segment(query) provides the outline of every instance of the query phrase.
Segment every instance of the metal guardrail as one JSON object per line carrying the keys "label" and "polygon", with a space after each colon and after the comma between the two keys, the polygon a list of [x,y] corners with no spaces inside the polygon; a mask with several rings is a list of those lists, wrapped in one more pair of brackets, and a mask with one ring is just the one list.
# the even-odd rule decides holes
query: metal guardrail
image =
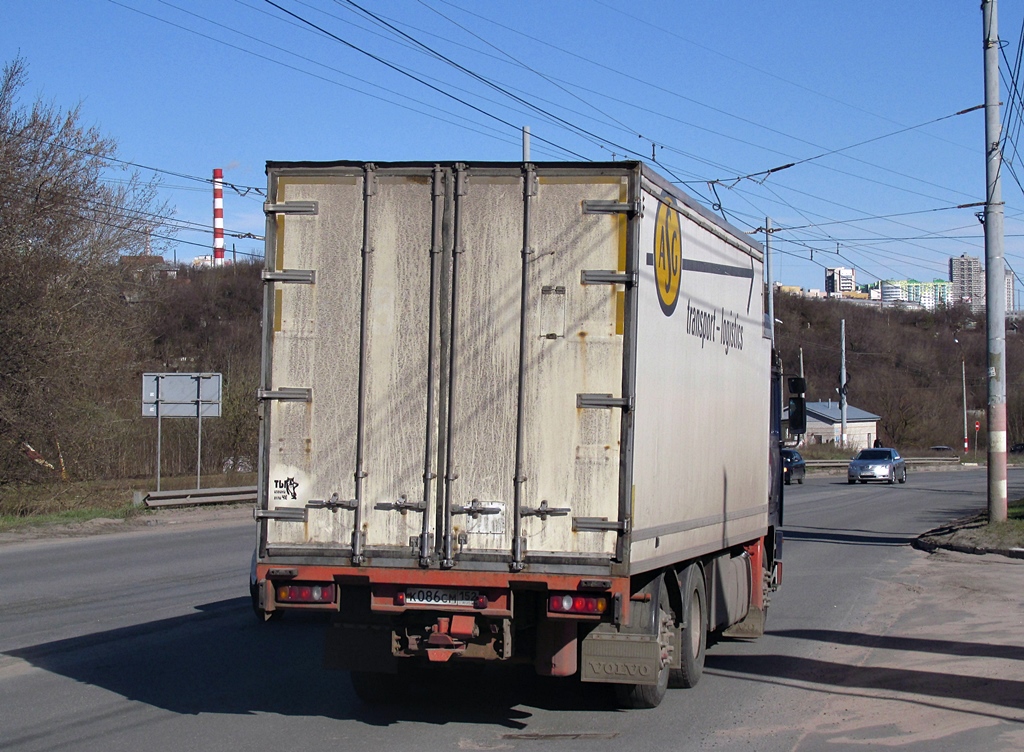
{"label": "metal guardrail", "polygon": [[257,486],[210,488],[152,492],[135,492],[134,506],[159,507],[186,506],[208,504],[256,502]]}
{"label": "metal guardrail", "polygon": [[[961,461],[957,455],[953,457],[915,458],[904,457],[904,462],[908,465],[959,465]],[[849,464],[851,460],[805,460],[806,468],[846,468]]]}

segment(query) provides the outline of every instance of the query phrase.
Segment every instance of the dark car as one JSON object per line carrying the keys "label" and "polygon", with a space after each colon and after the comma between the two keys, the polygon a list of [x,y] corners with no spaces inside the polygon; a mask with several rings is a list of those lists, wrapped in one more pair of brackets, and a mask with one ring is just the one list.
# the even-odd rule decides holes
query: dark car
{"label": "dark car", "polygon": [[1018,443],[1011,446],[1009,450],[1012,453],[1019,453],[1024,452],[1024,443]]}
{"label": "dark car", "polygon": [[848,468],[848,483],[853,484],[857,482],[866,483],[870,480],[877,481],[884,481],[890,484],[896,482],[905,483],[907,478],[906,464],[903,459],[895,449],[887,448],[862,449],[850,462]]}
{"label": "dark car", "polygon": [[780,452],[782,457],[784,481],[787,486],[794,480],[800,485],[804,482],[806,467],[805,461],[797,451],[792,449],[782,449]]}

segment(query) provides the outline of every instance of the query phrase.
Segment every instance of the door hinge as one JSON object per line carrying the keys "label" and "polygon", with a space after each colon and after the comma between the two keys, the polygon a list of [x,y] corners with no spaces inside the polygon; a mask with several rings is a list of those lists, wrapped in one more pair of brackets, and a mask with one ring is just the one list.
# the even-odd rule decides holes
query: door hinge
{"label": "door hinge", "polygon": [[354,499],[345,500],[340,498],[338,494],[334,493],[328,500],[310,500],[306,505],[307,508],[321,509],[327,509],[334,512],[340,509],[347,510],[354,510],[358,508],[358,500]]}
{"label": "door hinge", "polygon": [[476,520],[481,515],[487,515],[500,514],[503,510],[503,505],[499,502],[486,502],[478,499],[474,499],[467,505],[453,505],[451,508],[451,515],[462,514],[466,514]]}
{"label": "door hinge", "polygon": [[272,400],[285,401],[291,401],[312,402],[312,388],[305,388],[283,387],[277,390],[258,390],[257,396],[260,401]]}
{"label": "door hinge", "polygon": [[595,200],[591,199],[582,201],[584,214],[625,214],[629,216],[637,216],[640,212],[640,201],[628,202],[619,202],[611,200]]}
{"label": "door hinge", "polygon": [[631,410],[633,406],[633,401],[632,397],[615,397],[610,394],[577,394],[577,398],[576,407],[582,409],[609,409],[617,407],[627,411]]}
{"label": "door hinge", "polygon": [[548,506],[547,500],[542,500],[538,508],[524,507],[520,510],[520,516],[523,517],[537,516],[544,522],[550,516],[566,516],[571,512],[571,508],[567,507],[557,508]]}
{"label": "door hinge", "polygon": [[304,215],[318,215],[318,210],[319,206],[317,201],[287,201],[278,203],[265,202],[263,207],[265,214]]}
{"label": "door hinge", "polygon": [[397,511],[405,516],[409,510],[422,511],[426,509],[427,505],[425,501],[416,501],[418,502],[409,501],[406,496],[402,495],[396,501],[380,502],[374,505],[374,510],[391,511]]}
{"label": "door hinge", "polygon": [[297,284],[315,284],[316,280],[316,270],[300,270],[284,269],[286,270],[274,271],[264,270],[261,275],[261,279],[265,282],[296,283]]}
{"label": "door hinge", "polygon": [[637,284],[638,276],[637,272],[624,272],[609,270],[581,270],[581,284],[588,285],[595,285],[599,284],[610,285],[620,284],[631,287]]}

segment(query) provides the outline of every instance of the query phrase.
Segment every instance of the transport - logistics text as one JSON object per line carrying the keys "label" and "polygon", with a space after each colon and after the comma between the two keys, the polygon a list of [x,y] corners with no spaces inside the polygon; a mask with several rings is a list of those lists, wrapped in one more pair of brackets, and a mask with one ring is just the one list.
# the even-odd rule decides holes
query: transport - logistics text
{"label": "transport - logistics text", "polygon": [[744,328],[739,319],[739,314],[731,311],[727,313],[724,308],[714,311],[709,311],[693,305],[687,300],[686,329],[687,334],[700,338],[702,350],[706,342],[716,341],[725,348],[726,355],[731,350],[742,350]]}

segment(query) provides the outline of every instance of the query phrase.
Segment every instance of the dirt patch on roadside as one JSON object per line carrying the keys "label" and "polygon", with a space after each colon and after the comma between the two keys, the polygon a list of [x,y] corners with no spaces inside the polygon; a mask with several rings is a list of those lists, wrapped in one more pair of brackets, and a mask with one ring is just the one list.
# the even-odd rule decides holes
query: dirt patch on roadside
{"label": "dirt patch on roadside", "polygon": [[215,505],[145,510],[126,518],[115,518],[99,517],[84,521],[27,525],[10,531],[0,532],[0,545],[12,543],[52,539],[62,539],[106,534],[136,532],[168,527],[206,527],[252,521],[253,504],[235,504],[231,505]]}
{"label": "dirt patch on roadside", "polygon": [[924,534],[914,541],[914,547],[924,551],[933,552],[941,549],[963,553],[982,554],[990,553],[1024,559],[1024,522],[1012,519],[1005,523],[989,525],[987,512],[981,512],[975,515],[955,521],[947,525]]}
{"label": "dirt patch on roadside", "polygon": [[1018,751],[1024,748],[1024,683],[1021,679],[1024,652],[1019,639],[1024,613],[1019,595],[1024,577],[1024,562],[997,555],[976,555],[940,550],[930,554],[919,553],[878,591],[877,598],[839,628],[802,630],[789,636],[807,641],[805,651],[773,667],[771,701],[759,707],[741,725],[721,729],[703,742],[701,749],[756,748],[760,737],[785,738],[791,752],[815,752],[826,749],[901,749]]}

